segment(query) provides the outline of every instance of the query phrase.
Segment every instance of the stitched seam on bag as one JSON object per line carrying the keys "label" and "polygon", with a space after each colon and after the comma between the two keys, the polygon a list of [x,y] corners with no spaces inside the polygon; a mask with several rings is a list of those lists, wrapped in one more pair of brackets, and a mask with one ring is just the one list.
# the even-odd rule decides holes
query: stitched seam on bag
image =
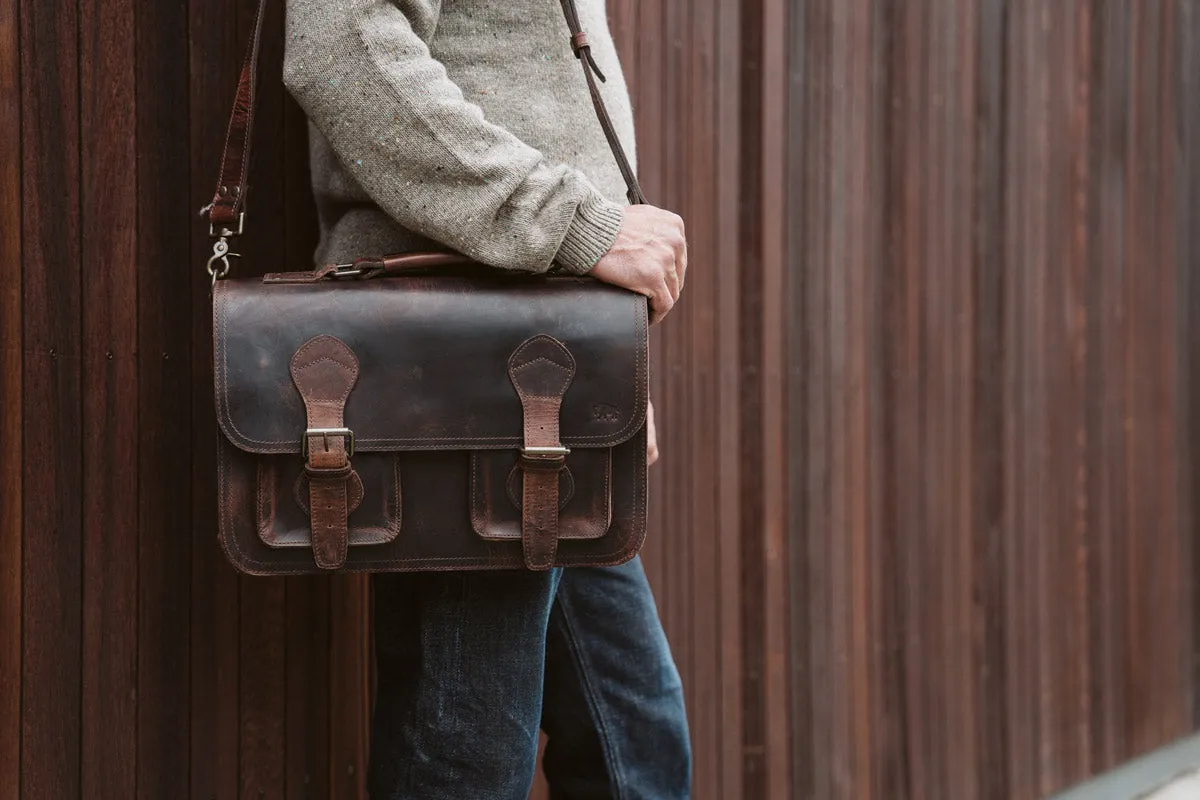
{"label": "stitched seam on bag", "polygon": [[543,356],[530,361],[511,366],[512,372],[520,372],[541,362],[546,363],[556,368],[573,376],[575,371],[573,367],[561,364]]}
{"label": "stitched seam on bag", "polygon": [[[218,538],[230,560],[244,568],[272,575],[301,575],[333,573],[300,565],[284,567],[254,558],[242,550],[226,499],[226,453],[218,445],[218,481],[219,495]],[[350,561],[348,556],[347,565],[340,572],[360,572],[385,569],[402,565],[415,571],[427,566],[436,570],[439,564],[470,563],[483,567],[523,567],[523,561],[517,558],[459,557],[448,557],[420,559],[381,559]],[[580,558],[575,564],[579,566],[605,566],[623,563],[640,549],[646,537],[646,526],[642,526],[641,535],[633,537],[633,541],[613,551]],[[638,499],[635,504],[636,519],[643,519],[645,511],[645,460],[639,460],[638,479]]]}
{"label": "stitched seam on bag", "polygon": [[274,466],[264,459],[256,464],[257,470],[256,503],[258,519],[258,532],[260,539],[269,544],[268,539],[274,540],[273,530],[274,524],[274,494],[272,490],[268,495],[271,499],[271,508],[269,516],[264,511],[264,495],[262,482],[264,470],[269,472],[271,476],[270,485],[274,484]]}
{"label": "stitched seam on bag", "polygon": [[[306,405],[310,403],[318,405],[336,406],[345,404],[357,381],[358,373],[358,366],[337,360],[328,356],[322,356],[314,360],[306,362],[295,369],[299,376],[293,376],[293,383],[297,383],[297,377],[303,378],[303,373],[311,367],[323,362],[328,362],[347,370],[351,373],[351,379],[346,389],[337,400],[328,400],[310,399],[299,386],[295,387],[300,394]],[[296,354],[300,355],[307,347],[313,346],[311,342],[303,346]]]}
{"label": "stitched seam on bag", "polygon": [[[237,427],[228,404],[227,377],[227,337],[225,333],[226,315],[216,311],[221,304],[222,285],[219,281],[214,298],[214,334],[220,353],[220,368],[214,370],[220,399],[218,421],[223,431],[226,422],[236,439],[244,445],[264,445],[267,452],[296,452],[293,445],[277,441],[261,440],[247,436]],[[521,438],[512,436],[471,436],[467,437],[443,437],[435,439],[359,439],[358,444],[362,446],[381,446],[418,450],[438,450],[437,444],[492,441],[520,443]],[[645,401],[645,383],[639,378],[644,375],[648,379],[644,367],[646,356],[646,315],[642,313],[643,305],[637,304],[638,345],[635,366],[635,408],[641,407]],[[620,431],[612,434],[571,436],[564,437],[573,443],[588,442],[606,442],[608,447],[625,442],[638,419],[636,413]],[[644,413],[641,422],[646,422]]]}

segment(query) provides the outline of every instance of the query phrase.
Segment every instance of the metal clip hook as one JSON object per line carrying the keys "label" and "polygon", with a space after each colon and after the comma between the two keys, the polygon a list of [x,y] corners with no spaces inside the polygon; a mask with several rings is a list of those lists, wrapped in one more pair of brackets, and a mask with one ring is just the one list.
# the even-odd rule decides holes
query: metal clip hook
{"label": "metal clip hook", "polygon": [[240,254],[230,252],[230,246],[226,237],[233,234],[226,228],[217,239],[213,246],[213,254],[208,260],[206,268],[212,279],[213,287],[216,281],[225,277],[231,268],[229,258],[240,258]]}

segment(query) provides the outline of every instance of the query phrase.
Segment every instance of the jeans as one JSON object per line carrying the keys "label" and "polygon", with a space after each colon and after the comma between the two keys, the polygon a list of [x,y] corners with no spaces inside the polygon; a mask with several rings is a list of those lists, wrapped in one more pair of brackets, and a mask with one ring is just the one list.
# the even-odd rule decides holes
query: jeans
{"label": "jeans", "polygon": [[372,731],[369,784],[372,800],[526,800],[534,777],[540,727],[548,735],[543,765],[554,800],[621,799],[674,800],[690,796],[691,757],[681,685],[639,558],[619,567],[557,569],[546,572],[509,571],[375,575],[375,629],[378,684]]}

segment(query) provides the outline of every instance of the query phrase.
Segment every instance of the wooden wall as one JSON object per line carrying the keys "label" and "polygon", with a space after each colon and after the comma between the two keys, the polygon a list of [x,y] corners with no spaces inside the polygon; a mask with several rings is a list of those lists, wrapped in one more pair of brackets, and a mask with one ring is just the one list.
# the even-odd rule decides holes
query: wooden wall
{"label": "wooden wall", "polygon": [[[1195,395],[1200,207],[1200,4],[1191,0],[608,0],[637,109],[641,170],[650,199],[681,211],[689,223],[692,263],[684,303],[654,337],[653,383],[665,454],[652,479],[654,530],[644,555],[685,681],[696,749],[696,798],[1033,799],[1193,729],[1197,719],[1194,513]],[[206,235],[195,211],[208,198],[252,0],[0,0],[0,798],[360,797],[369,711],[369,596],[361,578],[247,580],[226,566],[215,543]],[[313,233],[302,119],[277,82],[282,20],[271,18],[253,212],[242,269],[266,269],[269,242],[286,240],[294,264],[308,259]]]}
{"label": "wooden wall", "polygon": [[790,659],[794,797],[897,799],[1036,798],[1192,730],[1196,723],[1195,517],[1197,270],[1200,265],[1200,4],[1188,1],[806,0],[793,4],[789,144],[789,373]]}

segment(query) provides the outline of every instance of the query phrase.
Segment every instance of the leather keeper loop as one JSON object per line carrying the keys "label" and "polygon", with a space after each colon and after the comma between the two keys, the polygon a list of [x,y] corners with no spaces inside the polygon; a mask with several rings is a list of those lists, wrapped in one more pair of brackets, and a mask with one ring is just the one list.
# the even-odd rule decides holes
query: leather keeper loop
{"label": "leather keeper loop", "polygon": [[351,464],[347,461],[344,467],[336,468],[323,468],[315,467],[310,463],[306,462],[305,467],[305,473],[312,479],[332,480],[343,479],[347,479],[353,471]]}
{"label": "leather keeper loop", "polygon": [[519,462],[522,469],[526,471],[551,472],[557,473],[565,467],[565,456],[561,455],[555,456],[533,456],[522,454]]}

